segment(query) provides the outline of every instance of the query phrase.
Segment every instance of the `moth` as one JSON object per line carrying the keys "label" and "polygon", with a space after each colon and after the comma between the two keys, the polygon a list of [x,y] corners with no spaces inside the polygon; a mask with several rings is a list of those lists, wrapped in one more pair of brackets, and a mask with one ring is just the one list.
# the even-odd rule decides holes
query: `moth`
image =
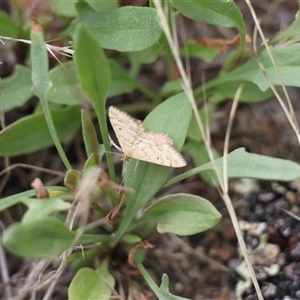
{"label": "moth", "polygon": [[109,106],[109,117],[110,121],[120,145],[123,153],[122,160],[127,160],[131,158],[165,166],[177,168],[185,166],[186,162],[182,155],[174,148],[172,139],[167,134],[148,131],[142,122],[132,117],[126,113],[113,106]]}

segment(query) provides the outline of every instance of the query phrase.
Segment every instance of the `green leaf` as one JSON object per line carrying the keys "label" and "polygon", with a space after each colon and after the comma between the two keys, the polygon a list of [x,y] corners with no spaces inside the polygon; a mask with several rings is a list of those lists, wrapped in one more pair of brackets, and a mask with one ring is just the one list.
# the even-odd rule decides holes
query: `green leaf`
{"label": "green leaf", "polygon": [[148,48],[157,42],[161,34],[161,29],[157,19],[156,10],[152,8],[142,7],[127,6],[105,12],[94,12],[85,2],[79,2],[77,5],[77,9],[79,13],[79,22],[86,26],[102,47],[104,48],[117,50],[123,52],[130,52],[143,50]]}
{"label": "green leaf", "polygon": [[45,116],[45,119],[55,146],[64,164],[67,169],[72,169],[71,165],[60,143],[58,135],[55,127],[53,121],[50,111],[48,101],[48,94],[50,89],[52,85],[48,72],[49,65],[48,64],[48,56],[46,48],[43,34],[41,26],[38,24],[34,23],[31,28],[31,52],[32,74],[32,81],[34,85],[34,91],[36,95],[39,99]]}
{"label": "green leaf", "polygon": [[[232,151],[228,157],[228,176],[231,178],[240,178],[244,177],[251,178],[275,180],[289,181],[300,178],[300,165],[292,161],[261,155],[251,153],[247,153],[244,148],[239,148],[239,149]],[[217,166],[222,174],[224,158],[222,158],[216,160]],[[207,167],[212,167],[210,162]]]}
{"label": "green leaf", "polygon": [[[10,125],[0,132],[0,156],[14,156],[33,152],[53,145],[53,141],[50,134],[45,118],[44,114],[40,112],[23,118]],[[69,142],[75,135],[80,125],[80,113],[77,107],[71,107],[69,108],[52,112],[52,116],[54,124],[58,131],[60,140],[64,142]]]}
{"label": "green leaf", "polygon": [[[300,44],[286,45],[283,47],[270,47],[270,50],[277,66],[284,85],[300,87],[299,73],[300,67]],[[217,86],[220,84],[227,84],[231,82],[251,82],[259,87],[260,91],[267,91],[269,88],[269,84],[259,66],[256,58],[252,57],[247,63],[231,72],[225,74],[225,73],[214,81],[214,85]],[[259,54],[259,60],[263,65],[270,80],[275,85],[281,85],[280,79],[277,75],[266,49]]]}
{"label": "green leaf", "polygon": [[[185,144],[185,145],[183,149],[184,152],[189,154],[191,157],[193,161],[195,166],[201,166],[210,161],[209,156],[207,152],[206,146],[203,144],[205,143],[190,141]],[[208,184],[212,186],[219,186],[219,184],[218,180],[214,171],[210,170],[205,170],[207,171],[204,171],[199,174],[202,179]],[[216,151],[212,151],[215,159],[220,157],[220,156]]]}
{"label": "green leaf", "polygon": [[[79,83],[80,83],[79,78],[74,61],[68,61],[63,65],[59,65],[52,69],[49,73],[50,78],[53,84],[48,96],[48,101],[55,103],[67,105],[77,105],[83,102],[86,97],[81,90]],[[129,76],[114,60],[109,60],[109,64],[111,71],[112,80],[111,84],[107,93],[107,97],[111,97],[125,93],[129,93],[133,91],[138,86],[136,81]],[[14,92],[16,90],[14,87]]]}
{"label": "green leaf", "polygon": [[69,296],[69,300],[89,299],[94,300],[95,299],[107,300],[111,299],[111,295],[114,289],[115,281],[112,275],[109,273],[106,260],[105,260],[97,271],[90,268],[83,268],[78,271],[76,275],[73,279],[69,287],[69,291],[68,292]]}
{"label": "green leaf", "polygon": [[76,0],[67,0],[69,1],[61,0],[51,0],[51,9],[56,15],[66,17],[76,17],[77,15],[76,9],[75,8]]}
{"label": "green leaf", "polygon": [[[95,109],[100,109],[102,113],[101,116],[102,119],[106,118],[105,108],[107,93],[109,87],[111,83],[111,74],[109,64],[104,52],[91,35],[87,32],[85,28],[80,27],[76,40],[75,47],[76,53],[75,60],[80,79],[81,85],[84,91],[88,96],[90,101]],[[105,133],[107,136],[107,126],[105,125],[106,130]],[[96,111],[97,115],[98,111]]]}
{"label": "green leaf", "polygon": [[32,86],[31,74],[31,70],[28,68],[23,66],[17,65],[13,74],[10,76],[3,79],[4,103],[4,111],[6,112],[14,108],[19,107],[26,103],[33,94],[31,90]]}
{"label": "green leaf", "polygon": [[[265,91],[261,91],[256,84],[249,82],[243,82],[243,89],[239,99],[240,102],[253,103],[261,102],[270,98],[274,95],[270,88]],[[237,81],[235,82],[225,82],[227,83],[217,85],[212,94],[209,98],[210,103],[216,104],[226,99],[234,99],[236,92],[238,88],[242,81]]]}
{"label": "green leaf", "polygon": [[68,61],[63,65],[59,64],[49,72],[49,77],[53,84],[49,92],[48,101],[64,105],[77,105],[83,102],[85,98],[83,93],[80,88],[79,83],[78,75],[74,61]]}
{"label": "green leaf", "polygon": [[[227,158],[227,162],[228,178],[253,178],[265,180],[291,181],[300,178],[300,165],[294,162],[287,160],[275,158],[257,154],[247,153],[244,148],[239,148],[230,153]],[[167,186],[184,179],[207,170],[213,170],[213,165],[210,163],[200,166],[169,180],[165,186]],[[217,166],[221,176],[223,172],[223,158],[220,158],[215,161],[216,166]]]}
{"label": "green leaf", "polygon": [[185,45],[183,49],[180,49],[180,55],[184,57],[187,55],[190,57],[195,57],[204,61],[204,62],[208,63],[212,62],[215,58],[221,54],[220,49],[219,47],[211,46],[205,46],[198,42],[194,40],[189,40],[187,44]]}
{"label": "green leaf", "polygon": [[67,170],[67,171],[64,178],[64,185],[69,188],[71,192],[74,192],[76,189],[78,185],[80,178],[82,174],[81,172],[71,169],[73,170]]}
{"label": "green leaf", "polygon": [[180,193],[163,197],[156,201],[146,209],[145,214],[147,216],[155,217],[157,221],[157,231],[162,234],[167,232],[185,236],[202,232],[213,227],[218,224],[221,219],[221,215],[211,203],[205,199],[201,197],[189,194]]}
{"label": "green leaf", "polygon": [[102,153],[97,152],[96,154],[94,153],[91,154],[87,159],[84,164],[83,172],[84,171],[86,171],[92,168],[97,167],[99,168],[99,164],[101,163],[102,159]]}
{"label": "green leaf", "polygon": [[[48,97],[48,101],[55,103],[67,105],[77,105],[83,102],[86,98],[80,87],[79,76],[74,61],[68,61],[63,65],[59,65],[52,69],[49,73],[50,78],[53,84],[52,88],[50,89]],[[107,93],[107,97],[111,97],[119,95],[125,93],[129,93],[139,86],[138,85],[137,82],[126,73],[116,61],[109,59],[109,66],[111,70],[112,81]],[[17,90],[14,88],[14,92]]]}
{"label": "green leaf", "polygon": [[[296,18],[290,26],[291,27],[289,27],[277,35],[276,36],[272,41],[273,42],[283,41],[286,42],[287,40],[297,41],[299,37],[300,23],[300,18],[298,13],[296,17]],[[299,4],[299,1],[298,2]]]}
{"label": "green leaf", "polygon": [[109,60],[111,70],[112,74],[112,82],[108,92],[108,97],[112,97],[123,94],[124,93],[129,93],[133,91],[138,86],[136,81],[127,74],[116,61],[112,60]]}
{"label": "green leaf", "polygon": [[189,300],[189,299],[176,296],[172,295],[169,291],[169,279],[167,275],[163,273],[162,282],[162,283],[160,287],[157,286],[155,282],[147,271],[141,263],[136,263],[137,267],[143,276],[145,280],[155,294],[159,300]]}
{"label": "green leaf", "polygon": [[[59,16],[68,17],[75,17],[77,16],[77,12],[75,6],[78,1],[76,0],[67,0],[69,1],[61,0],[52,0],[51,3],[51,8],[54,13]],[[97,11],[101,11],[103,12],[108,11],[112,9],[117,8],[117,0],[101,1],[87,0],[86,2]]]}
{"label": "green leaf", "polygon": [[82,234],[79,239],[77,243],[79,245],[83,244],[84,245],[90,245],[96,243],[108,242],[111,238],[109,234]]}
{"label": "green leaf", "polygon": [[129,52],[128,55],[132,64],[134,65],[137,64],[139,65],[144,64],[149,64],[154,62],[157,60],[159,53],[159,43],[157,42],[150,47],[140,51],[136,52]]}
{"label": "green leaf", "polygon": [[[192,115],[192,111],[188,100],[184,92],[179,94],[168,99],[158,106],[148,115],[144,121],[145,126],[151,131],[158,132],[162,132],[167,134],[173,139],[174,147],[180,151],[184,143],[189,125]],[[128,207],[132,207],[132,204],[136,205],[137,210],[147,203],[164,184],[173,171],[173,168],[158,165],[142,161],[139,161],[137,167],[136,166],[137,161],[130,158],[124,178],[125,185],[134,189],[137,192],[133,194],[128,194]]]}
{"label": "green leaf", "polygon": [[[0,204],[0,212],[14,205],[23,201],[23,199],[24,199],[35,196],[36,194],[35,190],[30,190],[10,196],[6,197],[1,199]],[[64,187],[58,186],[55,186],[51,187],[47,187],[47,189],[50,193],[50,196],[53,197],[63,194],[69,191],[68,190],[68,189]]]}
{"label": "green leaf", "polygon": [[114,9],[118,8],[119,2],[118,0],[102,1],[88,0],[86,1],[95,11],[100,12],[106,12],[111,10]]}
{"label": "green leaf", "polygon": [[32,81],[34,85],[34,89],[35,93],[40,99],[42,106],[46,106],[48,93],[52,85],[52,84],[48,75],[48,58],[44,40],[43,35],[40,28],[35,28],[35,25],[33,25],[33,29],[31,31],[31,48],[32,70]]}
{"label": "green leaf", "polygon": [[122,242],[125,242],[127,244],[136,244],[142,242],[142,239],[138,236],[134,234],[130,233],[126,234],[125,234],[122,239]]}
{"label": "green leaf", "polygon": [[106,100],[109,87],[111,83],[111,73],[108,61],[104,51],[99,45],[92,35],[82,26],[79,29],[75,39],[75,60],[79,76],[82,89],[88,95],[89,99],[95,110],[97,117],[105,149],[107,151],[106,155],[110,177],[113,181],[115,177],[112,158],[110,152],[110,142],[108,137],[108,133],[106,115]]}
{"label": "green leaf", "polygon": [[[209,131],[210,126],[211,128],[212,115],[215,110],[215,106],[211,104],[209,104],[202,108],[198,111],[200,119],[203,125],[204,130],[205,132]],[[202,141],[203,139],[202,135],[198,126],[195,116],[193,115],[188,131],[188,135],[189,139],[191,139],[195,141]]]}
{"label": "green leaf", "polygon": [[162,278],[162,282],[160,287],[160,291],[159,298],[161,300],[188,300],[187,298],[183,298],[178,296],[172,295],[169,291],[169,278],[167,274],[163,274]]}
{"label": "green leaf", "polygon": [[13,224],[6,229],[3,235],[3,244],[10,252],[18,256],[29,258],[52,258],[57,257],[64,251],[71,247],[75,237],[75,233],[70,231],[61,221],[54,217],[47,216],[31,222]]}
{"label": "green leaf", "polygon": [[[168,179],[173,170],[173,168],[158,165],[141,161],[140,160],[136,166],[137,161],[130,158],[124,178],[124,185],[132,188],[137,192],[127,195],[127,205],[124,217],[114,240],[113,243],[116,243],[127,229],[131,222],[136,212],[142,207],[155,195]],[[168,134],[172,139],[174,143],[174,147],[180,151],[184,143],[189,125],[192,115],[192,110],[185,93],[181,93],[168,99],[154,109],[147,117],[144,122],[145,126],[151,131],[158,132],[162,132]]]}
{"label": "green leaf", "polygon": [[96,132],[90,115],[87,111],[83,110],[81,112],[81,117],[82,129],[83,139],[87,156],[89,157],[96,152],[97,152],[98,148],[98,141]]}
{"label": "green leaf", "polygon": [[244,46],[245,34],[245,27],[242,14],[234,2],[230,0],[209,0],[211,1],[203,0],[192,0],[188,1],[176,0],[171,0],[172,5],[182,14],[188,18],[205,23],[214,25],[225,28],[237,28],[241,36],[242,46]]}
{"label": "green leaf", "polygon": [[164,84],[161,90],[161,93],[163,96],[168,95],[174,93],[180,93],[178,92],[182,91],[183,82],[181,78],[180,79],[170,80],[164,83]]}
{"label": "green leaf", "polygon": [[99,45],[94,38],[84,27],[80,27],[76,40],[75,45],[76,54],[75,57],[75,61],[77,68],[80,80],[81,85],[83,90],[88,96],[90,100],[94,107],[100,106],[101,108],[105,107],[107,92],[111,82],[111,74],[108,61],[103,50]]}
{"label": "green leaf", "polygon": [[22,219],[23,224],[24,223],[34,221],[34,220],[39,219],[44,216],[47,216],[53,212],[67,210],[71,208],[71,204],[62,200],[62,199],[55,197],[56,198],[35,199],[31,198],[23,199],[22,201],[28,208]]}
{"label": "green leaf", "polygon": [[10,17],[7,13],[2,10],[0,10],[0,28],[1,36],[4,36],[12,38],[18,38],[20,29],[20,21],[17,22],[11,18]]}
{"label": "green leaf", "polygon": [[34,190],[30,190],[21,193],[6,197],[1,199],[0,204],[0,212],[16,204],[21,202],[23,198],[32,197],[36,194]]}

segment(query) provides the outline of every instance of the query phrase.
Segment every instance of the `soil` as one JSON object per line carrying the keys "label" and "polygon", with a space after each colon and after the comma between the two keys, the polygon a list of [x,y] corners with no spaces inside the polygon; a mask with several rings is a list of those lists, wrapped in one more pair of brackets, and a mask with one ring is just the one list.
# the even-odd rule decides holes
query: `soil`
{"label": "soil", "polygon": [[[170,292],[176,295],[194,300],[237,299],[237,284],[244,283],[240,297],[247,300],[256,299],[255,293],[242,270],[236,271],[243,261],[240,255],[235,233],[225,205],[218,191],[204,183],[199,176],[193,176],[172,188],[172,192],[184,192],[198,195],[211,201],[222,215],[222,220],[216,227],[205,232],[189,237],[179,237],[169,234],[153,236],[150,241],[156,247],[148,251],[144,264],[156,282],[160,283],[163,273],[169,274],[170,282]],[[300,210],[300,188],[297,182],[286,183],[251,180],[231,180],[230,185],[230,194],[239,219],[249,251],[255,270],[264,294],[265,299],[300,299],[300,265],[299,220],[295,217]],[[299,147],[296,136],[276,99],[271,99],[265,102],[252,104],[241,103],[238,108],[231,133],[230,150],[244,146],[249,152],[300,162]],[[297,1],[253,1],[253,4],[268,39],[292,23],[298,8]],[[132,279],[140,283],[139,292],[131,285],[131,291],[136,299],[155,299],[139,273],[129,265],[122,249],[116,249],[117,262],[110,272],[119,278],[117,291],[122,295],[122,286],[126,295],[128,286]],[[30,188],[30,184],[35,177],[40,177],[46,185],[63,185],[61,177],[20,168],[15,168],[12,173],[2,193],[2,197],[15,194]],[[233,38],[236,33],[233,29],[218,29],[212,26],[196,24],[183,18],[180,23],[186,32],[186,38]],[[220,104],[213,116],[212,141],[216,149],[222,154],[225,132],[232,101],[228,99]],[[63,165],[52,147],[29,155],[10,159],[12,163],[24,163],[63,171]],[[32,264],[5,253],[12,282],[16,290],[20,288]],[[164,64],[160,60],[144,68],[140,79],[155,91],[159,90],[164,81]],[[204,72],[206,81],[215,76],[227,56],[226,51],[218,61],[208,65],[198,61],[193,61],[192,72],[196,84],[201,84],[200,74]],[[1,70],[1,77],[10,75],[16,62],[24,60],[24,47],[19,45],[9,50],[1,60],[5,62]],[[81,137],[79,132],[77,137],[68,147],[68,155],[76,169],[81,169],[84,159]],[[67,286],[74,275],[72,268],[68,267],[56,287],[52,299],[67,299]],[[37,100],[32,98],[25,106],[8,113],[6,117],[8,124],[32,112]],[[248,34],[251,35],[254,27],[252,18],[244,1],[236,1],[244,16]],[[21,213],[14,208],[8,212],[1,212],[1,224],[8,225],[16,221],[14,217]],[[145,96],[135,95],[118,97],[112,100],[115,104],[132,103],[138,96],[142,102]],[[297,89],[289,88],[296,116],[300,121],[300,115]],[[193,168],[193,163],[189,158],[186,169]],[[0,294],[3,298],[4,286],[0,282]],[[48,265],[49,272],[58,266]],[[35,299],[42,299],[42,290]],[[11,60],[7,59],[11,54],[15,58]],[[3,167],[3,159],[1,159],[1,170]]]}

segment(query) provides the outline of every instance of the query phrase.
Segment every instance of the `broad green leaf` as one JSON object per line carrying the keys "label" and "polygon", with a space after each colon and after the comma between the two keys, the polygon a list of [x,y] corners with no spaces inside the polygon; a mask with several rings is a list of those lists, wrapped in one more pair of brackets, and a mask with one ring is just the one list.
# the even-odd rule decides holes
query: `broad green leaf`
{"label": "broad green leaf", "polygon": [[[76,0],[52,0],[51,3],[51,8],[54,13],[59,16],[68,17],[75,17],[77,16],[77,12],[75,6],[78,1]],[[103,12],[108,11],[112,9],[117,8],[117,0],[101,1],[87,0],[86,2],[97,11],[101,11]]]}
{"label": "broad green leaf", "polygon": [[31,30],[31,52],[32,76],[31,76],[34,87],[34,92],[40,101],[48,128],[55,146],[64,164],[67,169],[72,169],[71,165],[67,157],[61,144],[50,112],[48,100],[48,94],[51,87],[52,83],[49,77],[48,70],[49,69],[48,56],[44,39],[42,28],[39,24],[33,23]]}
{"label": "broad green leaf", "polygon": [[3,243],[7,250],[16,255],[27,258],[52,258],[57,257],[70,247],[73,243],[75,237],[75,233],[70,231],[61,221],[54,217],[47,216],[31,222],[13,224],[6,229],[3,235]]}
{"label": "broad green leaf", "polygon": [[[252,153],[247,153],[244,148],[242,148],[232,151],[228,157],[228,176],[231,178],[239,178],[243,177],[252,178],[275,180],[289,181],[300,178],[300,165],[295,162],[283,159],[265,156]],[[223,158],[215,160],[219,169],[222,174],[223,166]],[[207,165],[211,167],[211,162]]]}
{"label": "broad green leaf", "polygon": [[299,37],[300,23],[300,18],[298,13],[296,17],[296,18],[292,24],[286,29],[277,35],[276,36],[272,41],[276,42],[281,41],[288,41],[286,40],[298,41]]}
{"label": "broad green leaf", "polygon": [[76,0],[67,0],[69,1],[61,0],[51,0],[50,5],[51,3],[51,9],[56,15],[64,17],[76,17],[77,15],[76,9],[75,8]]}
{"label": "broad green leaf", "polygon": [[118,0],[100,1],[90,0],[85,1],[96,11],[99,12],[106,12],[111,10],[114,9],[118,8],[119,2]]}
{"label": "broad green leaf", "polygon": [[60,104],[69,105],[77,105],[81,103],[85,100],[85,96],[81,90],[79,84],[78,76],[76,68],[74,61],[68,61],[63,65],[59,64],[49,72],[49,77],[53,84],[49,92],[48,101]]}
{"label": "broad green leaf", "polygon": [[147,64],[152,63],[157,60],[157,59],[159,52],[159,43],[157,42],[148,48],[137,52],[129,52],[128,55],[132,64],[134,65],[137,64]]}
{"label": "broad green leaf", "polygon": [[183,82],[182,79],[176,79],[174,80],[166,81],[161,90],[161,94],[165,96],[173,93],[178,93],[182,91]]}
{"label": "broad green leaf", "polygon": [[[42,112],[25,117],[10,125],[0,132],[0,156],[14,156],[33,152],[53,145],[53,141],[50,135],[48,127],[45,120],[44,114]],[[59,137],[62,142],[69,142],[75,135],[80,125],[80,112],[77,107],[71,107],[69,108],[52,112],[52,116],[54,124],[58,131]]]}
{"label": "broad green leaf", "polygon": [[[238,148],[230,153],[227,158],[227,162],[228,178],[253,178],[265,180],[270,180],[291,181],[300,178],[300,165],[292,161],[261,155],[246,152],[244,148]],[[176,182],[207,170],[213,170],[213,165],[210,163],[200,166],[171,179],[165,186],[167,186]],[[223,169],[223,158],[218,158],[215,162],[222,177]]]}
{"label": "broad green leaf", "polygon": [[95,299],[107,300],[111,299],[111,295],[114,289],[115,281],[113,276],[109,273],[107,265],[107,260],[105,260],[97,271],[90,268],[83,268],[78,271],[76,275],[73,279],[69,287],[69,291],[68,292],[69,296],[69,300],[89,299],[94,300]]}
{"label": "broad green leaf", "polygon": [[[63,65],[59,65],[52,69],[49,73],[50,78],[53,84],[52,88],[50,89],[48,97],[48,101],[55,103],[69,105],[77,105],[83,102],[86,98],[86,97],[81,90],[80,85],[79,78],[74,61],[68,61]],[[129,93],[139,86],[138,85],[137,82],[126,73],[121,67],[118,63],[113,60],[109,60],[109,64],[111,71],[112,80],[111,84],[107,93],[107,97],[111,97],[125,93]]]}
{"label": "broad green leaf", "polygon": [[124,93],[129,93],[133,91],[134,89],[138,87],[138,86],[137,82],[126,73],[116,61],[112,60],[109,61],[112,74],[112,82],[108,92],[108,97],[112,97],[123,94]]}
{"label": "broad green leaf", "polygon": [[5,36],[11,38],[18,38],[20,29],[20,24],[18,24],[20,21],[13,20],[7,13],[2,10],[0,10],[0,30],[1,36]]}
{"label": "broad green leaf", "polygon": [[[114,243],[121,238],[124,232],[125,232],[136,212],[142,207],[155,195],[168,179],[173,170],[173,168],[158,165],[141,161],[138,162],[138,166],[136,160],[130,159],[127,166],[124,181],[124,185],[132,188],[137,192],[127,195],[127,205],[124,217],[115,238]],[[180,151],[184,143],[189,125],[192,115],[192,110],[185,93],[181,93],[168,99],[154,109],[146,118],[144,122],[145,126],[151,131],[158,132],[162,132],[168,134],[172,139],[174,143],[174,147]]]}
{"label": "broad green leaf", "polygon": [[[211,104],[207,105],[206,105],[198,111],[200,119],[203,125],[204,131],[206,132],[210,132],[209,127],[210,129],[211,125],[212,115],[215,110],[215,106]],[[194,115],[193,115],[188,131],[188,136],[191,140],[198,141],[202,141],[203,139],[202,135],[199,128]]]}
{"label": "broad green leaf", "polygon": [[[144,121],[145,126],[151,131],[158,132],[162,132],[167,134],[173,139],[174,147],[180,151],[184,143],[192,114],[191,108],[185,93],[181,93],[168,99],[158,106],[148,115]],[[124,178],[125,185],[134,189],[137,192],[133,194],[128,194],[128,207],[138,204],[138,209],[142,207],[164,184],[174,169],[169,167],[162,166],[142,161],[139,161],[137,167],[136,166],[137,161],[130,158]]]}
{"label": "broad green leaf", "polygon": [[180,193],[163,197],[156,201],[146,209],[145,214],[146,216],[150,216],[156,218],[158,232],[162,234],[167,232],[185,236],[202,232],[217,225],[221,219],[221,215],[209,201],[201,197],[189,194]]}
{"label": "broad green leaf", "polygon": [[[188,141],[184,146],[183,150],[184,152],[189,154],[189,155],[192,159],[195,166],[201,166],[205,164],[210,161],[207,151],[206,147],[203,142]],[[211,170],[207,170],[205,171],[204,171],[199,174],[202,179],[207,183],[212,186],[219,186],[219,183],[216,176],[215,172]],[[212,151],[215,159],[220,157],[220,156],[216,151]]]}
{"label": "broad green leaf", "polygon": [[86,26],[88,29],[103,48],[112,49],[124,52],[131,52],[143,50],[148,48],[157,42],[161,34],[161,29],[157,19],[156,10],[152,8],[128,6],[116,9],[106,12],[94,12],[85,2],[79,2],[77,5],[77,9],[79,13],[79,22]]}
{"label": "broad green leaf", "polygon": [[[261,102],[270,98],[274,95],[270,88],[265,91],[261,91],[257,85],[250,82],[243,82],[243,89],[239,99],[240,102],[244,102],[251,103]],[[217,85],[209,98],[210,103],[218,103],[226,99],[234,99],[237,90],[242,81],[238,80],[235,82],[225,82],[227,83]]]}
{"label": "broad green leaf", "polygon": [[[127,54],[130,60],[131,67],[130,68],[129,76],[132,78],[138,78],[142,65],[143,64],[147,64],[152,63],[157,60],[157,58],[159,54],[160,46],[158,42],[152,45],[152,46],[140,51],[132,52],[128,52]],[[146,94],[148,94],[144,92],[146,91],[141,88],[142,92]],[[142,87],[142,84],[139,84],[140,87]],[[156,97],[156,95],[153,96]]]}
{"label": "broad green leaf", "polygon": [[215,58],[221,54],[220,51],[221,50],[217,47],[211,46],[205,46],[198,42],[194,40],[189,40],[187,44],[180,51],[180,55],[184,57],[188,54],[188,57],[195,57],[200,59],[207,63],[208,63],[212,62]]}
{"label": "broad green leaf", "polygon": [[243,48],[245,37],[245,27],[242,14],[236,5],[233,0],[209,0],[211,1],[203,0],[191,0],[187,1],[177,0],[171,0],[172,5],[182,14],[188,18],[198,21],[222,27],[227,28],[237,28],[241,36],[242,44]]}
{"label": "broad green leaf", "polygon": [[34,92],[39,98],[41,104],[43,108],[44,113],[46,117],[46,120],[50,130],[54,130],[52,124],[52,119],[49,115],[48,104],[47,99],[49,91],[52,85],[49,77],[48,70],[49,67],[48,62],[48,58],[47,51],[45,45],[43,34],[41,27],[38,25],[33,25],[31,31],[31,50],[32,68],[32,72],[31,76],[34,87]]}
{"label": "broad green leaf", "polygon": [[114,181],[114,170],[112,158],[110,151],[110,142],[108,137],[108,133],[106,115],[106,100],[109,87],[111,83],[111,73],[108,61],[104,51],[99,45],[92,35],[82,26],[78,30],[75,40],[75,51],[76,53],[75,60],[79,76],[82,89],[88,95],[89,99],[95,110],[97,117],[99,126],[105,149],[107,151],[106,155],[110,177]]}
{"label": "broad green leaf", "polygon": [[6,112],[14,108],[19,107],[26,103],[33,94],[31,90],[33,84],[31,78],[31,71],[29,68],[19,65],[17,65],[13,74],[10,76],[3,79],[3,84],[4,100],[3,98],[4,106],[4,111]]}
{"label": "broad green leaf", "polygon": [[[287,86],[293,86],[300,87],[299,71],[300,69],[300,44],[291,44],[293,45],[284,46],[270,47],[270,49],[280,74],[283,83]],[[256,58],[252,57],[247,63],[231,72],[225,73],[214,81],[214,85],[217,86],[220,84],[227,84],[231,82],[251,82],[259,87],[260,91],[266,91],[269,89],[269,85],[264,75],[259,66]],[[264,67],[270,81],[275,85],[280,85],[281,83],[266,50],[264,50],[259,55],[260,61]]]}
{"label": "broad green leaf", "polygon": [[28,209],[23,216],[22,221],[23,223],[30,222],[48,215],[56,211],[62,211],[67,210],[71,208],[71,203],[66,202],[59,198],[55,197],[56,198],[48,198],[40,199],[28,198],[21,201],[28,207]]}
{"label": "broad green leaf", "polygon": [[[99,112],[97,110],[101,110],[101,119],[106,119],[105,106],[108,89],[111,83],[111,74],[108,61],[102,48],[97,43],[95,39],[89,34],[85,28],[80,27],[76,40],[75,45],[76,54],[75,59],[76,63],[81,85],[84,91],[88,96],[90,101],[96,110],[97,116]],[[105,121],[105,133],[107,134],[106,120]],[[103,135],[103,130],[101,130],[101,131]]]}

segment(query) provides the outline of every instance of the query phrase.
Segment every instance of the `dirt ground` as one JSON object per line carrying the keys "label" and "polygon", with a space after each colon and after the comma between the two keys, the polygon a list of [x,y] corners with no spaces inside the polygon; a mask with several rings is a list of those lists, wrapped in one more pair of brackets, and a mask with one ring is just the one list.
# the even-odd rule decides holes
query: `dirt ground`
{"label": "dirt ground", "polygon": [[[176,295],[195,300],[232,300],[237,299],[236,292],[238,281],[242,299],[256,299],[251,285],[242,288],[242,283],[247,283],[243,271],[237,272],[237,267],[242,263],[234,230],[224,204],[217,190],[208,186],[196,175],[171,188],[173,192],[185,192],[201,196],[211,201],[221,213],[223,217],[220,223],[215,228],[194,236],[181,238],[173,235],[156,235],[149,241],[156,245],[154,249],[148,251],[145,266],[156,281],[160,282],[163,272],[170,276],[170,291]],[[300,205],[299,182],[287,183],[264,182],[253,180],[232,180],[230,183],[232,199],[241,224],[255,269],[266,299],[300,299],[300,264],[299,221],[286,212],[299,213]],[[230,151],[239,147],[244,147],[251,152],[300,162],[299,147],[296,137],[281,108],[276,99],[271,99],[262,103],[251,104],[241,103],[236,114],[230,142]],[[254,7],[261,21],[266,36],[271,37],[293,22],[297,9],[297,1],[253,1]],[[228,99],[219,106],[213,117],[212,142],[217,150],[222,154],[225,132],[232,101]],[[213,26],[196,24],[188,20],[181,20],[188,38],[231,38],[236,34],[233,29],[217,29]],[[54,149],[47,149],[33,154],[12,159],[11,163],[20,162],[57,170],[64,168]],[[18,168],[14,170],[4,190],[2,197],[20,192],[29,188],[31,182],[39,173]],[[155,299],[139,274],[129,266],[126,260],[121,259],[110,271],[119,278],[118,287],[124,286],[129,277],[140,282],[145,297],[139,299]],[[157,62],[147,66],[141,75],[141,80],[156,91],[163,80],[161,63]],[[222,58],[208,65],[198,61],[192,64],[192,72],[198,85],[200,80],[195,74],[205,73],[206,80],[213,78],[221,67]],[[28,264],[8,254],[9,268],[16,286],[22,283],[22,277],[26,275]],[[67,299],[67,284],[75,273],[69,268],[56,288],[53,299]],[[80,132],[77,138],[69,145],[68,154],[79,168],[82,161],[81,151],[76,150],[81,145]],[[7,116],[8,122],[30,113],[36,101],[32,100],[25,106],[11,112]],[[253,21],[244,1],[236,1],[243,13],[247,27],[247,33],[251,36],[253,32]],[[299,89],[289,89],[296,116],[300,119],[300,106],[298,100]],[[43,174],[43,182],[47,185],[62,185],[61,178]],[[129,103],[135,100],[135,95],[114,98],[115,103]],[[9,214],[1,213],[1,219],[5,224],[11,221]],[[13,66],[7,66],[2,72],[2,76],[7,76]],[[122,250],[117,249],[116,255],[123,255]],[[187,168],[192,167],[192,161],[189,159]],[[0,282],[0,294],[4,287]],[[1,170],[3,162],[1,158]]]}

